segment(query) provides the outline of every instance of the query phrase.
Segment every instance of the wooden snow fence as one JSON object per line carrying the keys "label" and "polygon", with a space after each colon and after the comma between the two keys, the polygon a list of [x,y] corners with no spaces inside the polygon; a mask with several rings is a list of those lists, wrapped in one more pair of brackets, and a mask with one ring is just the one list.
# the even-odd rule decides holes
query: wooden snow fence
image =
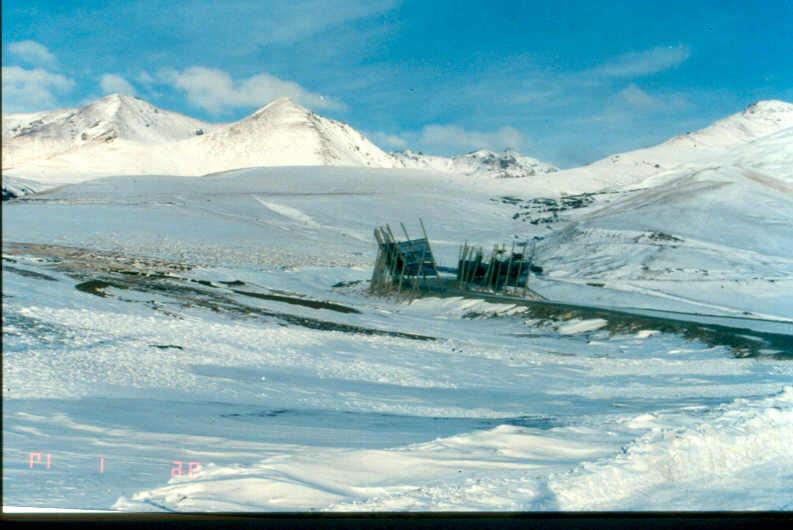
{"label": "wooden snow fence", "polygon": [[389,226],[375,228],[374,235],[378,245],[378,251],[370,286],[371,292],[378,293],[394,292],[398,293],[415,293],[421,281],[426,286],[427,278],[438,278],[437,268],[430,244],[422,221],[420,221],[424,238],[411,239],[408,234],[403,223],[401,226],[406,239],[402,241],[397,240]]}
{"label": "wooden snow fence", "polygon": [[513,245],[509,251],[506,246],[494,246],[489,257],[485,257],[484,250],[480,247],[469,246],[467,242],[461,247],[458,259],[457,280],[457,289],[483,289],[491,291],[503,291],[507,287],[522,291],[524,296],[527,292],[534,250],[534,240],[531,249],[527,251],[527,243]]}
{"label": "wooden snow fence", "polygon": [[[373,229],[378,248],[376,260],[370,284],[370,292],[380,295],[387,294],[406,295],[410,297],[432,294],[437,295],[465,296],[470,293],[476,293],[537,300],[543,298],[529,288],[530,273],[536,268],[532,263],[535,250],[536,240],[521,242],[513,242],[510,249],[505,245],[495,245],[487,256],[482,247],[470,246],[467,241],[460,249],[456,269],[437,266],[423,222],[419,219],[424,238],[411,239],[404,225],[400,223],[405,240],[398,240],[388,225]],[[444,272],[444,276],[439,275],[439,269]]]}

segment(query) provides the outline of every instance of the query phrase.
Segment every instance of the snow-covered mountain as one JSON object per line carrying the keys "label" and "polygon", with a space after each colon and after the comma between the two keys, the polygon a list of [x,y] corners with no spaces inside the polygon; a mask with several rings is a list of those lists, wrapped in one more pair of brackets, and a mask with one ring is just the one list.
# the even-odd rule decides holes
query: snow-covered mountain
{"label": "snow-covered mountain", "polygon": [[329,165],[334,166],[395,167],[393,159],[349,125],[320,116],[286,98],[278,98],[240,121],[217,128],[203,136],[168,147],[177,150],[178,174],[203,174],[244,167],[263,166]]}
{"label": "snow-covered mountain", "polygon": [[516,178],[533,176],[539,174],[550,173],[558,171],[557,167],[531,157],[523,156],[512,150],[505,150],[502,154],[487,150],[480,150],[453,157],[445,157],[426,155],[406,150],[392,154],[401,167],[413,169],[427,169],[460,174],[499,178]]}
{"label": "snow-covered mountain", "polygon": [[453,157],[432,156],[414,152],[386,153],[349,125],[319,116],[286,98],[276,99],[242,120],[228,124],[210,124],[155,107],[135,97],[111,95],[79,108],[36,113],[3,115],[3,176],[35,180],[49,187],[108,175],[139,174],[163,174],[195,176],[247,167],[270,166],[347,166],[419,169],[484,178],[526,177],[514,181],[515,190],[533,194],[589,192],[635,186],[648,177],[688,167],[699,167],[730,153],[734,149],[793,126],[793,104],[780,101],[761,101],[700,131],[681,135],[653,147],[617,154],[583,167],[560,171],[556,167],[509,150],[499,153],[483,150]]}
{"label": "snow-covered mountain", "polygon": [[66,109],[45,113],[3,115],[3,175],[29,178],[53,184],[75,182],[106,175],[149,174],[199,175],[251,166],[326,165],[393,167],[395,160],[348,125],[321,117],[285,98],[275,100],[240,121],[228,124],[210,124],[155,107],[137,98],[113,94],[78,109]]}
{"label": "snow-covered mountain", "polygon": [[3,114],[2,137],[3,170],[12,169],[27,162],[43,158],[52,158],[70,152],[116,141],[125,141],[137,144],[155,145],[181,140],[202,134],[213,127],[207,123],[173,112],[160,109],[138,98],[114,94],[100,99],[82,107],[29,114]]}
{"label": "snow-covered mountain", "polygon": [[553,176],[553,181],[560,191],[571,193],[591,192],[606,189],[616,189],[627,186],[634,186],[649,176],[688,167],[695,168],[730,155],[734,149],[793,127],[793,103],[776,100],[754,102],[741,112],[731,115],[701,130],[680,135],[658,145],[651,147],[613,155],[585,166],[562,171]]}
{"label": "snow-covered mountain", "polygon": [[146,174],[203,175],[209,173],[254,166],[325,165],[382,167],[390,168],[398,165],[392,156],[384,152],[347,124],[321,117],[285,98],[275,100],[240,121],[228,124],[210,124],[158,108],[134,97],[111,95],[80,108],[29,114],[7,114],[3,116],[3,175],[38,180],[52,185],[80,181],[105,175]]}
{"label": "snow-covered mountain", "polygon": [[386,153],[349,125],[320,116],[286,98],[276,99],[245,118],[230,124],[210,124],[158,108],[140,99],[116,94],[108,96],[80,108],[28,114],[3,114],[3,175],[37,180],[52,185],[76,182],[102,176],[132,174],[162,174],[194,176],[248,167],[269,166],[344,166],[421,169],[488,177],[520,177],[556,171],[556,167],[510,151],[499,154],[488,151],[479,151],[451,158],[429,156],[407,152],[395,154]]}
{"label": "snow-covered mountain", "polygon": [[[793,126],[755,138],[790,121],[792,105],[774,103],[751,106],[745,113],[731,117],[697,133],[676,138],[654,150],[659,155],[676,145],[682,156],[696,149],[706,149],[711,153],[697,162],[684,162],[675,169],[656,173],[631,185],[632,191],[625,189],[608,195],[611,199],[593,207],[544,239],[539,247],[538,259],[555,279],[576,284],[597,282],[599,286],[628,292],[660,294],[670,300],[693,300],[721,309],[739,307],[760,313],[791,314],[793,296],[778,296],[779,289],[789,289],[793,269]],[[763,109],[776,109],[761,113],[761,123],[745,121]]]}

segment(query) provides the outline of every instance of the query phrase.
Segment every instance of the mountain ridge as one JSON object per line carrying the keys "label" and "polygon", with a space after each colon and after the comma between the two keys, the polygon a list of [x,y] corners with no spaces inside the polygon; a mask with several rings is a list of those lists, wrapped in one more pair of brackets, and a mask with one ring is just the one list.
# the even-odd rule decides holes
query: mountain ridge
{"label": "mountain ridge", "polygon": [[213,128],[211,124],[177,113],[158,108],[139,98],[114,94],[91,102],[81,107],[60,109],[49,112],[26,114],[3,114],[3,148],[4,170],[9,159],[13,165],[42,156],[50,157],[95,143],[108,143],[118,139],[149,145],[153,145],[185,139]]}
{"label": "mountain ridge", "polygon": [[641,186],[652,177],[656,180],[666,174],[691,165],[702,165],[711,162],[716,163],[721,157],[729,155],[733,148],[746,145],[793,128],[793,103],[777,100],[761,100],[748,105],[743,110],[725,117],[699,130],[678,135],[656,145],[611,155],[583,166],[562,170],[553,176],[561,192],[576,193],[610,190],[634,186]]}
{"label": "mountain ridge", "polygon": [[42,182],[49,186],[81,181],[102,176],[128,174],[166,174],[195,176],[247,167],[266,166],[346,166],[419,169],[482,178],[524,178],[541,187],[564,193],[575,193],[634,186],[653,176],[727,152],[731,146],[745,144],[793,126],[793,104],[778,100],[759,101],[700,130],[676,136],[658,145],[613,155],[577,168],[560,170],[551,164],[509,150],[499,153],[483,149],[451,157],[427,155],[409,151],[388,154],[348,124],[321,116],[284,97],[274,99],[238,121],[212,124],[157,107],[137,97],[112,94],[80,107],[25,114],[3,114],[3,176]]}
{"label": "mountain ridge", "polygon": [[495,178],[522,178],[544,173],[551,173],[559,171],[558,167],[531,157],[524,156],[511,149],[506,149],[501,154],[484,148],[464,154],[448,157],[442,157],[418,153],[408,150],[392,153],[401,166],[410,169],[428,169],[458,173],[465,175],[484,175]]}
{"label": "mountain ridge", "polygon": [[423,169],[440,172],[487,177],[525,177],[558,170],[555,166],[510,150],[499,153],[481,150],[450,157],[423,155],[410,152],[386,153],[349,124],[321,116],[285,97],[276,98],[236,122],[212,124],[159,108],[137,97],[112,94],[77,108],[58,109],[48,112],[3,115],[3,175],[38,180],[51,180],[58,184],[117,174],[151,174],[200,175],[246,167],[307,165]]}

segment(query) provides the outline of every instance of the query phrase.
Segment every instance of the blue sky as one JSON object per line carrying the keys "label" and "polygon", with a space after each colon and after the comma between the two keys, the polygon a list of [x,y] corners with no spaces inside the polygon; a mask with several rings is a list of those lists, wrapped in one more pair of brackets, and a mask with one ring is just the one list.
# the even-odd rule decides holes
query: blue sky
{"label": "blue sky", "polygon": [[111,92],[133,93],[157,105],[214,122],[238,119],[278,96],[286,95],[321,114],[350,123],[386,149],[409,148],[435,154],[454,154],[478,148],[512,148],[568,168],[617,152],[654,144],[674,135],[704,126],[759,99],[793,100],[793,0],[722,1],[514,1],[380,0],[366,2],[328,0],[254,1],[126,1],[122,2],[7,0],[2,2],[3,111],[30,111],[81,104]]}

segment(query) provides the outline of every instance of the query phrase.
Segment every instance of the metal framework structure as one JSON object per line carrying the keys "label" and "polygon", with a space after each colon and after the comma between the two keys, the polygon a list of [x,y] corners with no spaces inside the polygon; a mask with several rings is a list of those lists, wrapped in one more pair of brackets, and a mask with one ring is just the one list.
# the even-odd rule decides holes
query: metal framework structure
{"label": "metal framework structure", "polygon": [[[456,269],[437,266],[423,222],[419,219],[424,238],[411,239],[404,225],[400,223],[405,239],[401,241],[397,240],[389,226],[374,228],[374,235],[378,245],[377,257],[370,284],[371,292],[377,294],[403,294],[414,297],[420,289],[422,293],[464,294],[468,292],[488,293],[492,295],[518,296],[530,299],[543,299],[529,288],[530,273],[535,269],[532,264],[536,241],[513,243],[510,250],[504,245],[495,245],[490,254],[486,255],[482,247],[469,246],[467,241],[460,249]],[[457,276],[440,277],[438,269]]]}
{"label": "metal framework structure", "polygon": [[415,291],[419,285],[419,281],[426,283],[428,278],[438,278],[438,271],[429,241],[422,220],[420,222],[424,238],[410,239],[404,224],[400,224],[405,236],[405,241],[398,241],[394,236],[389,226],[375,228],[374,235],[378,245],[378,252],[371,282],[371,290],[378,293],[389,292],[400,293],[404,290]]}
{"label": "metal framework structure", "polygon": [[532,240],[531,249],[527,251],[528,243],[524,242],[516,244],[513,242],[511,249],[508,253],[506,245],[494,246],[489,257],[486,257],[483,248],[469,246],[467,242],[461,247],[458,259],[457,278],[457,287],[461,289],[483,289],[493,291],[503,291],[507,288],[522,289],[524,296],[527,291],[536,241]]}

